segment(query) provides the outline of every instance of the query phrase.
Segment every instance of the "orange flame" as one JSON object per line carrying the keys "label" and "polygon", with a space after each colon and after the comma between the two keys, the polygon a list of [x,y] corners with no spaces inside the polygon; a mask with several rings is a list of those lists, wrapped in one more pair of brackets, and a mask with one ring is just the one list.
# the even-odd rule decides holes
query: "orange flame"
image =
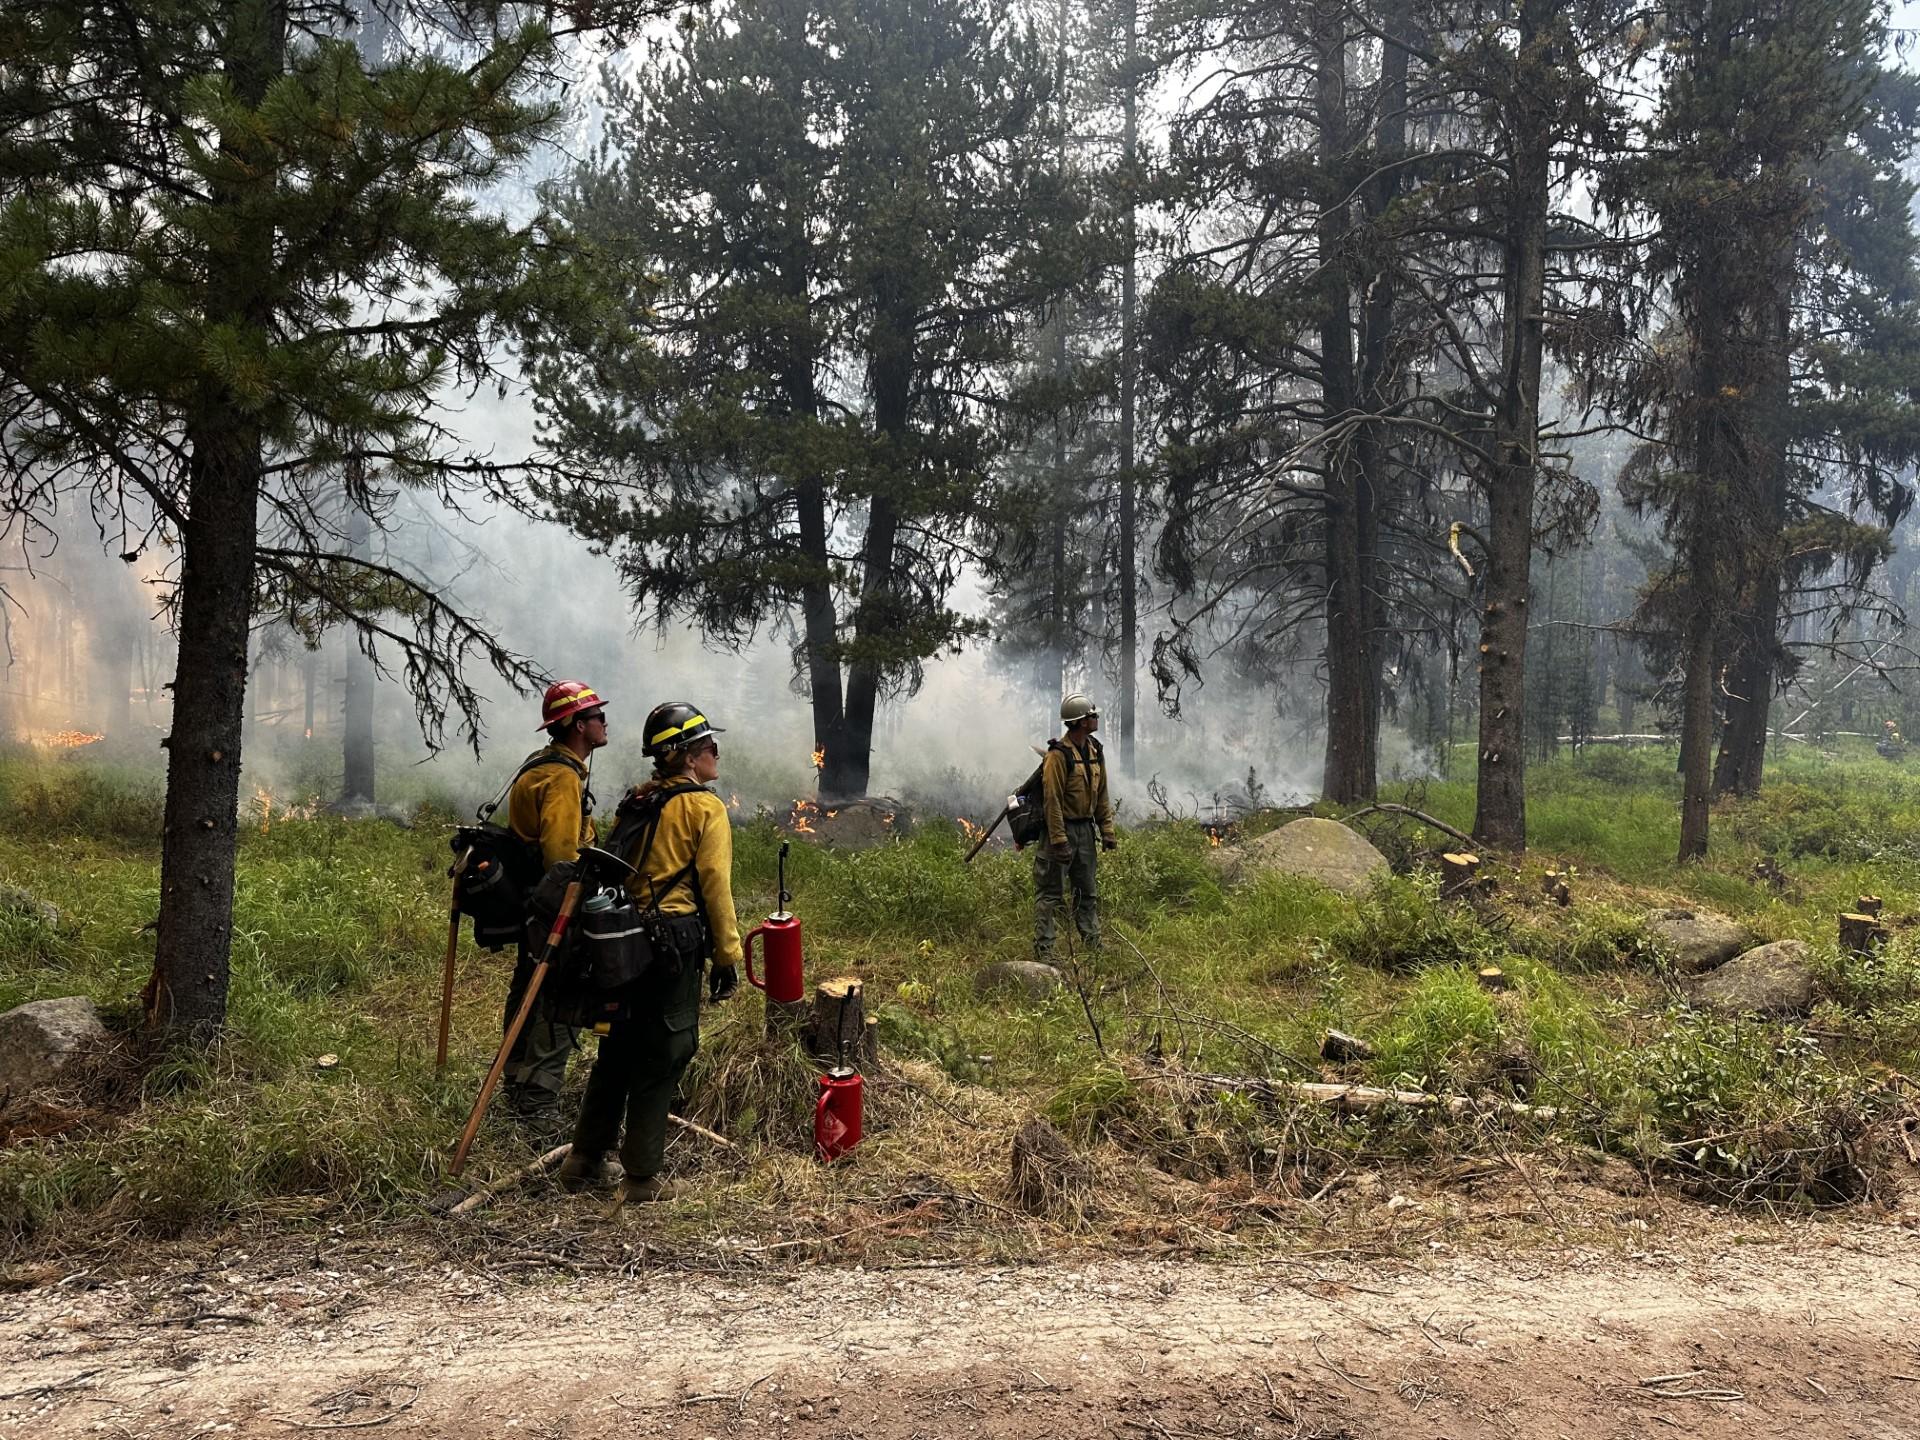
{"label": "orange flame", "polygon": [[819,808],[814,802],[804,799],[794,801],[789,822],[790,828],[797,833],[817,833],[811,818],[819,813]]}
{"label": "orange flame", "polygon": [[812,765],[816,772],[823,771],[826,751],[824,746],[816,746],[811,755]]}
{"label": "orange flame", "polygon": [[982,833],[982,829],[964,816],[955,816],[956,822],[961,829],[964,837],[969,843],[978,840]]}
{"label": "orange flame", "polygon": [[69,729],[51,732],[43,732],[29,737],[31,743],[52,748],[71,749],[83,747],[97,742],[105,738],[103,733],[92,733]]}

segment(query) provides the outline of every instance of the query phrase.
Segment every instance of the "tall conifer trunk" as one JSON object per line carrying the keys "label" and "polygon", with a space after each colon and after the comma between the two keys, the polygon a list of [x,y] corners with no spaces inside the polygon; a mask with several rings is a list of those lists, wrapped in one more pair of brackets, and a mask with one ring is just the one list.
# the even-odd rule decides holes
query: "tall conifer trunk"
{"label": "tall conifer trunk", "polygon": [[[155,964],[145,1007],[149,1028],[205,1040],[225,1022],[228,992],[240,763],[264,436],[237,394],[211,382],[187,419],[186,435],[190,451],[187,517],[182,529],[177,661],[161,863],[161,892]],[[215,261],[227,272],[209,287],[209,319],[256,332],[269,324],[273,235],[270,225],[245,214],[241,193],[216,187],[215,198],[236,210],[233,237]],[[222,43],[223,68],[238,100],[256,107],[284,66],[287,24],[283,0],[239,0]],[[247,139],[223,133],[220,148],[247,166]]]}
{"label": "tall conifer trunk", "polygon": [[[1363,532],[1366,522],[1368,477],[1361,473],[1358,448],[1350,438],[1323,447],[1323,561],[1325,572],[1327,728],[1322,794],[1329,801],[1346,805],[1372,796],[1375,758],[1370,747],[1373,669],[1370,659]],[[1328,0],[1314,10],[1316,61],[1315,115],[1320,165],[1331,196],[1316,223],[1321,292],[1319,329],[1323,423],[1332,425],[1349,416],[1355,405],[1354,336],[1346,245],[1350,228],[1346,174],[1348,143],[1344,6]]]}
{"label": "tall conifer trunk", "polygon": [[1477,798],[1473,833],[1479,841],[1502,850],[1523,850],[1526,844],[1525,768],[1526,750],[1525,670],[1543,346],[1546,234],[1550,200],[1551,119],[1545,99],[1528,86],[1554,63],[1546,31],[1556,10],[1549,0],[1524,0],[1517,18],[1518,51],[1508,108],[1512,150],[1504,220],[1503,358],[1487,482],[1488,516],[1486,579],[1480,641],[1480,702]]}
{"label": "tall conifer trunk", "polygon": [[[376,776],[374,734],[374,698],[376,677],[373,662],[363,650],[358,637],[350,627],[345,636],[343,708],[343,767],[342,804],[371,806],[376,800]],[[351,500],[347,521],[347,550],[355,559],[368,559],[371,553],[371,519],[361,505]],[[357,484],[350,485],[350,495],[360,488]],[[363,462],[355,461],[350,464],[359,467]]]}
{"label": "tall conifer trunk", "polygon": [[1121,10],[1123,26],[1122,164],[1126,187],[1121,305],[1120,373],[1119,581],[1119,756],[1123,775],[1135,775],[1137,728],[1137,473],[1137,391],[1136,387],[1138,216],[1135,171],[1138,161],[1137,85],[1138,41],[1137,0],[1124,0]]}

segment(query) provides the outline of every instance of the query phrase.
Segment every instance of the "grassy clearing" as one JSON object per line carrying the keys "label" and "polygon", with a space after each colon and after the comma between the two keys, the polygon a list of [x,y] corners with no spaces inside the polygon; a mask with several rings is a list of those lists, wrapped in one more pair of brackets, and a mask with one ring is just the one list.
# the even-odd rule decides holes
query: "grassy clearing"
{"label": "grassy clearing", "polygon": [[[795,845],[789,871],[813,972],[863,975],[892,1064],[869,1087],[869,1140],[857,1165],[823,1171],[805,1155],[813,1072],[798,1057],[766,1053],[753,996],[711,1016],[688,1096],[690,1111],[746,1147],[733,1163],[683,1143],[675,1162],[706,1177],[699,1198],[660,1217],[664,1232],[711,1236],[868,1207],[878,1233],[938,1202],[946,1228],[922,1244],[1028,1251],[1054,1230],[1007,1224],[1003,1186],[1012,1132],[1036,1112],[1059,1123],[1093,1168],[1095,1204],[1053,1225],[1116,1243],[1284,1228],[1292,1205],[1387,1164],[1425,1172],[1534,1147],[1607,1156],[1725,1201],[1818,1206],[1860,1200],[1875,1183],[1874,1129],[1907,1104],[1895,1077],[1920,1063],[1920,929],[1897,925],[1920,910],[1920,780],[1864,751],[1783,756],[1763,795],[1717,814],[1711,863],[1675,869],[1672,754],[1602,752],[1533,769],[1535,850],[1482,906],[1439,903],[1435,877],[1418,867],[1354,901],[1281,877],[1223,891],[1198,828],[1178,823],[1135,829],[1101,871],[1110,942],[1102,955],[1068,955],[1076,987],[1037,1004],[976,993],[979,966],[1029,954],[1030,884],[1026,858],[996,850],[963,867],[963,840],[936,814],[897,844],[849,855]],[[315,1223],[406,1215],[440,1187],[442,1158],[496,1039],[507,964],[463,945],[452,1064],[444,1078],[431,1065],[450,811],[424,806],[410,831],[384,821],[285,818],[284,804],[247,828],[241,853],[231,1037],[212,1055],[112,1064],[56,1104],[0,1109],[0,1247],[23,1251],[89,1247],[246,1221]],[[27,911],[0,911],[0,1005],[81,992],[124,1020],[150,966],[160,806],[154,781],[67,757],[0,756],[0,880],[60,907],[59,926]],[[1707,904],[1739,917],[1758,939],[1801,938],[1813,943],[1825,998],[1809,1023],[1715,1020],[1683,1005],[1638,924],[1651,904]],[[1318,1079],[1318,1037],[1330,1025],[1369,1037],[1377,1055],[1344,1078],[1529,1102],[1558,1116],[1510,1127],[1381,1111],[1355,1118],[1210,1087],[1193,1075]],[[749,918],[772,908],[779,831],[765,818],[738,831],[738,903]],[[1897,935],[1870,960],[1835,950],[1832,915],[1867,890],[1883,895]],[[538,1143],[498,1118],[482,1133],[479,1176],[523,1164]],[[1469,788],[1432,782],[1407,799],[1462,827],[1472,815]],[[1574,869],[1576,905],[1564,911],[1537,893],[1546,866]],[[1488,962],[1508,972],[1511,989],[1489,995],[1472,978]],[[1778,891],[1751,873],[1765,855],[1790,876]]]}

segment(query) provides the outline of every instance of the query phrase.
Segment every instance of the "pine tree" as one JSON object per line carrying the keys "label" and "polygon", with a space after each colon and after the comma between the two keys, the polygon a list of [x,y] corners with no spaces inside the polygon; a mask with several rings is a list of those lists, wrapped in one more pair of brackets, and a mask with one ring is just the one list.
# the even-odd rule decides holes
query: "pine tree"
{"label": "pine tree", "polygon": [[[19,0],[0,16],[0,173],[0,461],[9,515],[30,526],[75,491],[130,559],[155,544],[178,552],[172,611],[178,635],[151,1025],[204,1037],[225,1017],[248,633],[256,613],[301,613],[380,632],[399,646],[430,738],[452,707],[474,728],[477,699],[460,666],[477,654],[524,683],[532,671],[416,575],[344,552],[331,525],[341,467],[351,459],[383,467],[394,485],[506,487],[513,469],[463,455],[428,415],[445,386],[490,382],[503,333],[564,291],[541,279],[551,236],[483,213],[470,191],[503,174],[549,127],[551,109],[523,98],[553,50],[544,26],[510,24],[461,59],[403,59],[370,78],[353,44],[330,33],[339,12],[262,0],[162,0],[132,8],[83,0]],[[367,618],[369,595],[405,624]]]}
{"label": "pine tree", "polygon": [[716,641],[739,643],[767,627],[794,629],[797,675],[811,697],[824,794],[861,794],[867,787],[876,707],[883,693],[916,687],[922,662],[981,631],[948,600],[969,551],[987,467],[1013,436],[1010,374],[1026,319],[1062,290],[1082,203],[1054,166],[1048,100],[1053,65],[1031,29],[996,0],[773,0],[690,13],[631,83],[609,76],[609,146],[571,178],[556,203],[600,248],[605,324],[553,334],[533,368],[554,443],[598,466],[599,481],[551,491],[556,510],[579,532],[614,552],[637,607],[662,623],[683,616]]}
{"label": "pine tree", "polygon": [[[1646,624],[1668,636],[1681,674],[1682,861],[1706,854],[1713,779],[1713,730],[1723,700],[1728,718],[1720,788],[1750,790],[1758,785],[1788,597],[1796,584],[1838,566],[1857,587],[1887,551],[1886,530],[1854,518],[1863,509],[1897,521],[1907,499],[1893,472],[1919,452],[1920,433],[1898,404],[1916,381],[1913,239],[1905,211],[1913,190],[1888,172],[1915,135],[1913,86],[1879,69],[1885,20],[1871,0],[1700,0],[1669,10],[1659,56],[1665,86],[1645,150],[1613,167],[1601,194],[1626,216],[1643,209],[1656,221],[1636,318],[1663,338],[1609,388],[1609,397],[1625,418],[1658,434],[1624,472],[1622,485],[1637,508],[1659,515],[1673,552],[1670,566],[1650,579],[1642,609]],[[1833,481],[1838,505],[1817,497]]]}

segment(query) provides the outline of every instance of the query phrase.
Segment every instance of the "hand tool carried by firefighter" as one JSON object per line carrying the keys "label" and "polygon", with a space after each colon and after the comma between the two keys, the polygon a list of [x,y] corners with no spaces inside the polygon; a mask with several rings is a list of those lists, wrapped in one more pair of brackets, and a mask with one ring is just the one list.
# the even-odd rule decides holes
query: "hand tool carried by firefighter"
{"label": "hand tool carried by firefighter", "polygon": [[443,981],[435,1063],[436,1073],[443,1071],[447,1061],[455,968],[461,920],[461,880],[470,852],[470,847],[458,852],[452,868],[452,890],[448,936],[443,966]]}
{"label": "hand tool carried by firefighter", "polygon": [[1010,805],[1001,810],[980,834],[963,859],[963,864],[971,861],[980,851],[998,828],[1007,818],[1010,812]]}
{"label": "hand tool carried by firefighter", "polygon": [[482,1119],[513,1048],[527,1022],[544,981],[583,898],[605,885],[622,883],[635,869],[621,858],[597,847],[582,847],[577,858],[573,879],[568,883],[517,1012],[508,1027],[455,1148],[448,1175],[459,1176]]}
{"label": "hand tool carried by firefighter", "polygon": [[1042,762],[1009,798],[1007,803],[982,832],[963,859],[963,864],[970,862],[985,845],[1003,821],[1012,821],[1010,831],[1018,851],[1044,835],[1044,797],[1042,787],[1045,752],[1041,750]]}

